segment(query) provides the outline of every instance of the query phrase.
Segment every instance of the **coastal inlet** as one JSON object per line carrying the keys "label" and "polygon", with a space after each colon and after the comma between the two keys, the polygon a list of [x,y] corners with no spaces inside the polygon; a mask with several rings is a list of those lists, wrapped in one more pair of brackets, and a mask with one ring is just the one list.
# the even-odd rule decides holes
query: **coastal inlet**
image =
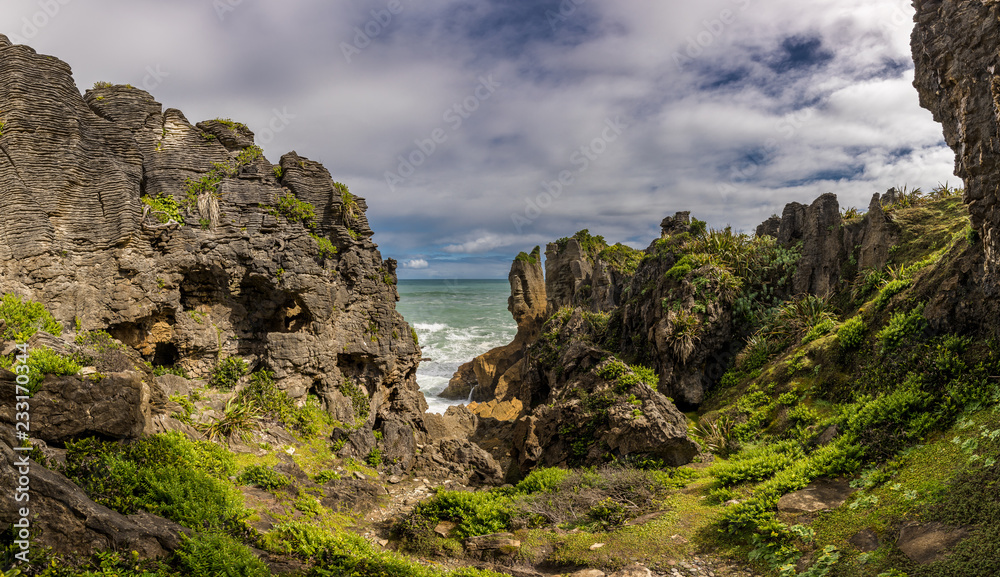
{"label": "coastal inlet", "polygon": [[417,381],[428,402],[429,412],[442,413],[451,405],[465,403],[437,397],[445,388],[459,366],[494,348],[512,342],[517,326],[507,309],[507,299],[510,293],[510,285],[506,279],[490,280],[401,280],[398,284],[400,300],[396,308],[411,324],[417,333],[423,357],[431,360],[421,362],[417,375]]}

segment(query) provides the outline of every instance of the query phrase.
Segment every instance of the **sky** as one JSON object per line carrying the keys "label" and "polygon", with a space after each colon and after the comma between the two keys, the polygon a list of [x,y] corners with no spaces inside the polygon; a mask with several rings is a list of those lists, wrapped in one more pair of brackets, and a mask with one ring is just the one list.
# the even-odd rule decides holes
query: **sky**
{"label": "sky", "polygon": [[641,249],[658,237],[660,220],[684,209],[715,227],[748,231],[790,202],[808,203],[825,192],[836,192],[843,206],[867,207],[872,194],[899,185],[928,189],[940,183],[961,184],[953,174],[954,155],[944,144],[941,127],[918,104],[909,45],[913,8],[904,0],[355,0],[3,0],[0,32],[69,63],[81,92],[101,80],[148,89],[166,108],[180,108],[191,122],[223,116],[249,125],[272,163],[290,150],[325,164],[334,177],[369,202],[369,218],[383,257],[399,260],[399,278],[505,278],[514,255],[585,229]]}

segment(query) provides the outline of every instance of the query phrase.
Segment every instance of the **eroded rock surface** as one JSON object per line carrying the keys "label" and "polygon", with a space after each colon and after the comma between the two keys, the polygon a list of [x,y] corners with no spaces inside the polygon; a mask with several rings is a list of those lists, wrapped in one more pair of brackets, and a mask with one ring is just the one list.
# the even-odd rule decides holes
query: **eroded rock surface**
{"label": "eroded rock surface", "polygon": [[994,294],[1000,281],[1000,211],[997,204],[1000,187],[1000,72],[997,68],[997,53],[1000,48],[1000,5],[993,1],[914,0],[916,25],[911,37],[912,54],[915,65],[914,85],[918,90],[921,105],[932,112],[934,119],[942,124],[945,140],[955,153],[955,174],[964,180],[966,201],[974,226],[984,241],[986,285]]}
{"label": "eroded rock surface", "polygon": [[[291,152],[273,166],[253,145],[253,132],[238,123],[217,120],[193,124],[178,110],[164,109],[148,92],[124,86],[98,87],[81,96],[65,63],[0,38],[0,110],[4,126],[0,142],[0,260],[0,292],[14,292],[45,304],[66,327],[79,320],[84,330],[104,329],[156,365],[181,365],[193,378],[206,376],[221,357],[240,356],[253,368],[273,370],[280,386],[296,399],[315,394],[339,420],[350,423],[364,415],[367,428],[391,420],[425,435],[421,416],[427,407],[414,379],[420,352],[404,319],[396,311],[396,261],[383,260],[371,238],[364,200],[344,193],[323,166]],[[277,208],[283,200],[311,204],[316,216],[303,220]],[[178,215],[151,209],[141,199],[165,198],[181,207]],[[349,398],[355,386],[364,397]]]}

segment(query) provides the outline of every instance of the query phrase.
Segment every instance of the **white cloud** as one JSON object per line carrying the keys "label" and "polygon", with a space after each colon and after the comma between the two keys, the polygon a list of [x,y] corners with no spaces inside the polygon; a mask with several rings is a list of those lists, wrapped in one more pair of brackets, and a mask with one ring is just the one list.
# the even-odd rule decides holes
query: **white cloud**
{"label": "white cloud", "polygon": [[406,269],[418,270],[425,269],[429,268],[429,264],[427,260],[423,259],[413,259],[404,262],[402,266]]}
{"label": "white cloud", "polygon": [[[148,65],[171,73],[153,93],[166,106],[182,109],[191,121],[226,115],[261,130],[275,109],[288,108],[297,118],[264,149],[272,162],[289,149],[325,163],[334,177],[368,200],[370,220],[383,253],[402,261],[404,270],[474,277],[506,270],[514,254],[585,228],[610,240],[645,246],[657,233],[660,219],[678,210],[689,210],[712,225],[748,230],[790,201],[809,202],[827,190],[839,194],[842,205],[866,206],[872,193],[901,183],[925,188],[954,178],[952,153],[942,146],[942,130],[919,105],[911,80],[909,44],[913,10],[907,0],[718,0],[650,3],[646,0],[583,3],[556,31],[549,28],[543,14],[559,0],[433,0],[410,4],[348,65],[339,46],[371,18],[369,6],[306,0],[283,6],[243,2],[221,22],[205,0],[175,0],[167,10],[160,1],[68,3],[28,44],[70,62],[83,89],[99,79],[140,85]],[[390,189],[383,175],[438,127],[448,136],[407,180]],[[631,127],[581,172],[572,155],[600,134],[606,118],[631,118]],[[453,130],[442,113],[474,92],[480,76],[492,74],[502,86]],[[518,231],[511,220],[567,169],[574,181]],[[0,17],[0,32],[14,35],[39,8],[36,0],[8,0]],[[786,44],[810,40],[829,58],[796,63]],[[700,38],[706,41],[702,53],[680,69],[672,56]],[[789,113],[811,111],[802,122],[788,123]],[[735,17],[721,28],[716,23],[727,10]]]}

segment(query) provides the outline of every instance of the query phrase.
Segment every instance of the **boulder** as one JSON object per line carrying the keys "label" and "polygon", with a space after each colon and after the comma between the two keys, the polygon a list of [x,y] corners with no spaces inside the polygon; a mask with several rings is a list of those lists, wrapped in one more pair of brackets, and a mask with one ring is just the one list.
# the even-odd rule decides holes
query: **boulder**
{"label": "boulder", "polygon": [[856,490],[851,487],[847,481],[841,480],[819,480],[813,482],[804,489],[787,494],[781,497],[778,502],[778,510],[785,513],[812,513],[824,510],[833,509],[843,504]]}
{"label": "boulder", "polygon": [[960,542],[970,534],[967,528],[952,527],[938,523],[921,523],[911,522],[904,525],[901,529],[897,545],[900,550],[912,561],[921,565],[931,563],[942,558],[948,553]]}
{"label": "boulder", "polygon": [[[31,400],[31,416],[33,421],[45,425],[33,428],[32,434],[49,443],[61,444],[78,437],[95,435],[113,439],[137,438],[143,434],[152,415],[149,403],[151,392],[141,373],[125,372],[96,377],[62,376],[47,376]],[[13,400],[15,375],[9,371],[0,370],[0,396],[6,400],[0,408],[0,421],[11,424],[15,421]]]}

